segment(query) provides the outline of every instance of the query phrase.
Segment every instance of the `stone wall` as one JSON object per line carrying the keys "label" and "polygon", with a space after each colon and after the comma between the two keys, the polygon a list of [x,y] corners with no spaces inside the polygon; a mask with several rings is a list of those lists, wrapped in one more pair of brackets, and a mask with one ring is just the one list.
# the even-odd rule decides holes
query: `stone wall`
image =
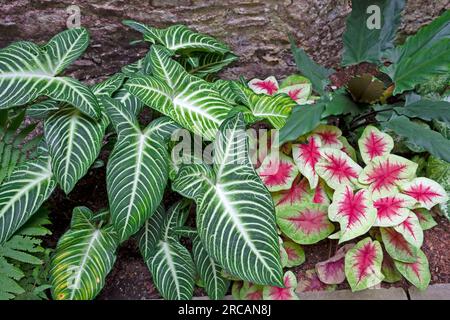
{"label": "stone wall", "polygon": [[[222,73],[224,77],[235,77],[243,73],[246,77],[263,77],[276,73],[279,77],[295,71],[286,33],[291,32],[296,38],[298,43],[317,61],[329,66],[336,66],[339,61],[342,47],[341,37],[345,26],[345,18],[350,10],[349,0],[214,0],[207,1],[189,0],[155,0],[149,1],[139,0],[61,0],[57,1],[43,0],[0,0],[0,48],[16,40],[46,41],[57,32],[64,30],[69,14],[66,10],[70,5],[78,5],[81,11],[81,24],[91,31],[91,44],[85,55],[69,70],[69,74],[85,80],[95,79],[118,71],[120,67],[133,61],[144,54],[146,50],[146,45],[131,46],[128,41],[140,38],[139,34],[120,24],[122,19],[134,19],[158,27],[164,27],[176,23],[184,24],[201,32],[210,34],[225,41],[240,57],[239,61]],[[413,33],[422,25],[428,23],[450,5],[448,0],[409,0],[401,28],[404,33]]]}

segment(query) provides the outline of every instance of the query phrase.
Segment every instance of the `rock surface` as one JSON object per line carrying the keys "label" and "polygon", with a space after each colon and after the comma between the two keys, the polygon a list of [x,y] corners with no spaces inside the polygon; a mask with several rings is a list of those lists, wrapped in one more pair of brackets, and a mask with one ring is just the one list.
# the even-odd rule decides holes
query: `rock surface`
{"label": "rock surface", "polygon": [[[221,74],[226,78],[233,78],[242,74],[249,78],[257,76],[261,78],[274,73],[280,77],[295,71],[287,37],[288,32],[292,33],[298,42],[315,60],[328,66],[335,66],[339,63],[342,46],[341,38],[345,25],[345,18],[350,10],[349,0],[208,0],[154,0],[148,1],[126,0],[13,0],[0,0],[0,48],[14,41],[25,40],[44,42],[56,33],[65,29],[71,13],[67,11],[69,6],[76,5],[80,8],[81,24],[89,29],[92,35],[91,44],[85,55],[69,70],[69,74],[83,80],[92,80],[115,73],[124,65],[135,60],[146,52],[146,44],[131,46],[128,41],[139,39],[140,35],[121,24],[122,19],[135,19],[157,27],[165,27],[175,23],[185,24],[198,31],[210,34],[226,42],[240,56],[240,60]],[[422,25],[428,23],[450,5],[448,0],[409,0],[407,6],[401,28],[405,34],[413,33]]]}

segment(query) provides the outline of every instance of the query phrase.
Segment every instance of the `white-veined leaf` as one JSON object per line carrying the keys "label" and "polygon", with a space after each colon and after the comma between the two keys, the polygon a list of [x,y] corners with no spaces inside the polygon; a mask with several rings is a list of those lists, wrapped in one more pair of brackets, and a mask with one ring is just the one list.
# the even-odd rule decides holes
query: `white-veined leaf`
{"label": "white-veined leaf", "polygon": [[65,31],[55,36],[42,48],[30,42],[18,42],[0,50],[0,108],[7,108],[25,104],[41,96],[47,96],[56,100],[68,103],[76,107],[84,113],[96,119],[100,116],[100,110],[97,100],[91,90],[73,78],[63,77],[56,77],[60,72],[83,53],[89,42],[89,36],[87,30],[83,28],[74,28]]}
{"label": "white-veined leaf", "polygon": [[37,211],[41,205],[51,194],[56,184],[50,166],[50,158],[47,156],[42,156],[35,160],[28,161],[17,167],[7,181],[0,186],[0,244],[5,241]]}
{"label": "white-veined leaf", "polygon": [[197,228],[203,244],[210,256],[229,273],[250,282],[267,285],[283,285],[278,238],[276,231],[274,209],[271,196],[257,175],[250,161],[248,151],[248,144],[242,113],[225,121],[221,126],[220,134],[214,143],[215,160],[213,167],[202,164],[188,165],[181,167],[177,177],[172,186],[174,190],[187,197],[195,199],[197,206]]}
{"label": "white-veined leaf", "polygon": [[220,125],[227,116],[232,107],[221,97],[212,84],[191,75],[184,70],[180,64],[170,58],[171,56],[167,49],[157,45],[153,45],[149,54],[151,58],[153,75],[136,75],[126,82],[125,87],[128,91],[152,108],[168,116],[185,128],[209,140],[213,140]]}
{"label": "white-veined leaf", "polygon": [[52,286],[52,295],[54,299],[61,300],[93,300],[103,287],[105,282],[105,278],[112,268],[116,258],[115,252],[118,246],[118,241],[116,233],[111,225],[103,226],[109,217],[109,213],[105,211],[95,214],[86,207],[76,207],[73,211],[72,219],[70,229],[59,239],[56,250],[51,262],[50,279]]}

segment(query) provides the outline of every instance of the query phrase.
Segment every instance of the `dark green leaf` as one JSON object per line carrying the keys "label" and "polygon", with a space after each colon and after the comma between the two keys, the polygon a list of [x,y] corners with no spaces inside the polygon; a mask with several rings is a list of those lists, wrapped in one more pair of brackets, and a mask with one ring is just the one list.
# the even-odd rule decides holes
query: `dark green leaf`
{"label": "dark green leaf", "polygon": [[324,101],[320,101],[316,104],[312,105],[298,106],[294,107],[294,108],[284,127],[280,131],[280,137],[279,135],[280,144],[297,139],[298,137],[311,131],[318,125],[321,119],[326,104]]}
{"label": "dark green leaf", "polygon": [[362,111],[347,95],[342,93],[343,94],[337,94],[333,95],[331,101],[326,104],[325,110],[321,117],[324,117],[334,115],[336,116],[341,115],[350,114],[354,115],[359,113]]}
{"label": "dark green leaf", "polygon": [[405,0],[389,0],[386,4],[383,13],[382,22],[382,26],[380,34],[380,47],[381,51],[383,51],[394,48],[394,44],[396,33],[401,21],[401,14],[405,6]]}
{"label": "dark green leaf", "polygon": [[401,116],[388,120],[390,121],[384,123],[385,127],[390,129],[397,133],[397,134],[406,138],[412,143],[421,146],[435,156],[448,162],[450,162],[450,141],[437,132],[423,127],[411,121],[406,116]]}
{"label": "dark green leaf", "polygon": [[450,102],[444,101],[421,100],[410,104],[402,108],[401,107],[394,109],[399,113],[405,115],[409,117],[414,117],[422,119],[427,121],[436,120],[442,121],[450,125]]}
{"label": "dark green leaf", "polygon": [[297,47],[294,40],[290,35],[291,48],[297,68],[301,73],[311,81],[314,90],[321,95],[323,96],[325,87],[329,84],[329,76],[335,71],[332,69],[327,69],[321,66],[312,60],[305,52],[305,51]]}

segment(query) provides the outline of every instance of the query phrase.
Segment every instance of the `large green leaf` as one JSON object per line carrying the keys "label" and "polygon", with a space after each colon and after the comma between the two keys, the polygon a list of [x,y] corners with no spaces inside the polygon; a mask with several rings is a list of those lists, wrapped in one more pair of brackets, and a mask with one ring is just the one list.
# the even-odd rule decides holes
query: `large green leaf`
{"label": "large green leaf", "polygon": [[237,60],[238,58],[237,56],[231,53],[222,54],[210,53],[199,53],[193,58],[196,58],[195,65],[192,65],[190,59],[192,59],[192,56],[188,57],[183,57],[180,61],[181,65],[190,73],[198,77],[203,78],[214,73],[216,73],[223,69],[227,65]]}
{"label": "large green leaf", "polygon": [[402,12],[405,6],[406,2],[405,0],[387,0],[384,7],[382,19],[382,27],[380,33],[380,48],[382,52],[389,50],[394,48],[394,42],[396,37],[396,33],[401,21]]}
{"label": "large green leaf", "polygon": [[171,56],[167,49],[157,45],[153,45],[149,53],[151,57],[153,76],[136,75],[125,84],[126,89],[150,107],[170,117],[182,126],[199,135],[206,139],[213,140],[218,129],[222,121],[226,118],[231,107],[219,94],[214,88],[212,84],[191,75],[184,70],[180,64],[171,59]]}
{"label": "large green leaf", "polygon": [[386,69],[386,70],[393,80],[395,84],[394,94],[402,93],[403,91],[412,89],[419,83],[427,80],[430,76],[438,74],[445,74],[449,73],[450,57],[450,12],[448,9],[444,14],[425,27],[421,28],[415,35],[408,38],[403,46],[397,48],[398,53],[398,57],[397,61]]}
{"label": "large green leaf", "polygon": [[100,212],[95,214],[86,207],[76,207],[73,211],[72,219],[70,229],[59,239],[56,250],[51,262],[50,279],[52,286],[52,295],[54,299],[61,300],[92,300],[100,291],[104,285],[106,276],[111,270],[116,258],[115,252],[118,246],[118,241],[116,233],[111,225],[101,226],[107,224],[108,212]]}
{"label": "large green leaf", "polygon": [[242,279],[259,284],[283,286],[279,246],[275,223],[274,207],[270,194],[256,173],[250,161],[248,151],[248,144],[242,113],[238,115],[225,121],[220,128],[220,133],[214,142],[215,159],[213,167],[202,164],[184,165],[180,170],[172,186],[174,190],[189,198],[193,198],[197,204],[197,227],[200,238],[204,247],[210,256],[229,273]]}
{"label": "large green leaf", "polygon": [[427,121],[436,120],[442,121],[450,125],[450,102],[444,101],[420,100],[409,104],[402,108],[401,107],[395,108],[396,112],[405,115],[409,117],[414,117],[422,119]]}
{"label": "large green leaf", "polygon": [[323,67],[315,62],[307,55],[305,51],[297,47],[294,38],[290,37],[291,48],[297,68],[303,75],[311,81],[313,88],[318,94],[323,95],[325,92],[325,88],[329,83],[329,76],[335,71],[332,69],[327,69]]}
{"label": "large green leaf", "polygon": [[253,115],[258,119],[266,119],[277,129],[282,128],[285,124],[287,119],[291,113],[292,109],[296,106],[296,102],[290,98],[287,94],[276,94],[272,96],[264,94],[256,94],[249,88],[242,83],[232,82],[231,85],[234,92],[238,97],[238,100],[244,105],[248,107]]}
{"label": "large green leaf", "polygon": [[56,77],[60,72],[83,53],[88,44],[89,38],[87,30],[83,28],[74,28],[65,31],[55,36],[42,48],[30,42],[17,42],[5,48],[0,51],[0,109],[26,104],[40,96],[47,96],[59,101],[68,103],[76,107],[84,113],[94,118],[98,118],[100,114],[100,109],[94,94],[84,85],[74,79],[66,77]]}
{"label": "large green leaf", "polygon": [[381,13],[387,1],[385,0],[352,0],[352,9],[351,13],[347,19],[346,26],[346,30],[343,36],[344,50],[342,61],[343,65],[348,65],[360,63],[365,61],[375,63],[379,62],[380,48],[380,36],[381,28],[376,28],[369,29],[367,25],[369,18],[376,13],[368,13],[367,10],[369,6],[373,5],[380,9],[380,20],[381,18]]}
{"label": "large green leaf", "polygon": [[[53,113],[45,120],[44,125],[45,137],[51,159],[52,169],[59,184],[66,194],[71,191],[79,179],[85,175],[97,157],[101,149],[105,130],[110,121],[107,116],[103,111],[100,120],[95,120],[82,113],[77,109],[69,105],[65,105],[57,111]],[[93,93],[98,97],[111,95],[121,86],[123,79],[123,74],[117,74],[103,82],[97,84],[92,87]]]}
{"label": "large green leaf", "polygon": [[230,281],[222,277],[222,269],[209,255],[205,249],[199,237],[197,235],[193,240],[193,257],[196,268],[200,278],[204,284],[206,292],[211,299],[217,300],[221,300],[225,295],[229,287]]}
{"label": "large green leaf", "polygon": [[280,131],[279,137],[280,145],[288,141],[292,141],[316,128],[319,124],[327,102],[320,101],[313,105],[298,106],[294,108],[285,125]]}
{"label": "large green leaf", "polygon": [[174,230],[184,224],[190,207],[190,201],[183,200],[174,204],[166,213],[161,206],[155,212],[146,222],[141,231],[139,242],[140,250],[149,269],[152,274],[154,282],[158,290],[165,299],[176,299],[178,300],[191,299],[193,294],[195,278],[195,271],[194,264],[188,250],[180,244],[179,239],[174,234]]}
{"label": "large green leaf", "polygon": [[50,166],[50,158],[47,156],[42,156],[35,160],[28,161],[17,167],[13,172],[7,181],[0,186],[0,244],[3,243],[37,211],[42,204],[51,194],[56,184]]}
{"label": "large green leaf", "polygon": [[164,29],[160,29],[148,26],[142,23],[130,20],[124,20],[123,23],[128,26],[142,33],[145,41],[164,46],[170,50],[179,53],[188,53],[194,51],[199,51],[214,52],[223,54],[230,51],[226,45],[207,35],[194,32],[183,25],[174,25]]}
{"label": "large green leaf", "polygon": [[145,130],[141,130],[133,114],[113,98],[104,97],[102,103],[105,107],[118,134],[118,140],[109,159],[107,167],[107,185],[112,221],[118,231],[121,242],[125,240],[138,231],[156,209],[162,199],[168,176],[168,157],[167,147],[164,140],[174,128],[173,121],[165,117],[151,123]]}
{"label": "large green leaf", "polygon": [[450,141],[437,132],[426,128],[416,123],[411,121],[406,116],[399,116],[391,119],[383,124],[386,128],[389,128],[399,135],[406,138],[409,141],[414,144],[422,147],[435,156],[448,162],[450,162]]}

